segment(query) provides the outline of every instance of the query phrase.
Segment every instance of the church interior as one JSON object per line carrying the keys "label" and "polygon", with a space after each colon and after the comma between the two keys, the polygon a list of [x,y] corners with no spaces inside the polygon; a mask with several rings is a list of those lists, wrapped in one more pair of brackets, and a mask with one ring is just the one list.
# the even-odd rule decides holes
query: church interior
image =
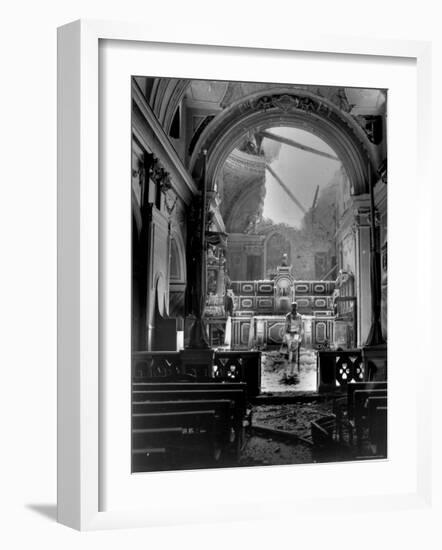
{"label": "church interior", "polygon": [[[387,90],[284,84],[191,80],[139,76],[132,78],[132,375],[132,472],[381,459],[387,458]],[[298,346],[292,348],[288,336],[294,310],[301,326]]]}

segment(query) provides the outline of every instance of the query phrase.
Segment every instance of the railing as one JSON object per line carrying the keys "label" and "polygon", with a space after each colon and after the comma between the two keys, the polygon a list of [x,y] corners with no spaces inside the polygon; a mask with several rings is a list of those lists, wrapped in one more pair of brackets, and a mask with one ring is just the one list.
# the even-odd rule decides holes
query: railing
{"label": "railing", "polygon": [[196,380],[200,381],[204,380],[221,382],[247,382],[248,396],[255,396],[260,393],[261,379],[261,351],[216,351],[212,364],[194,365],[190,368],[183,363],[181,352],[156,352],[144,351],[142,352],[134,352],[132,356],[132,381],[159,380]]}
{"label": "railing", "polygon": [[317,388],[319,392],[329,391],[346,390],[348,384],[364,381],[364,369],[361,350],[355,349],[353,350],[338,351],[332,350],[319,350],[317,356]]}
{"label": "railing", "polygon": [[132,353],[132,379],[157,378],[172,378],[181,374],[181,360],[179,352],[164,352],[160,351],[156,352],[151,351],[147,352],[141,351]]}
{"label": "railing", "polygon": [[229,381],[236,382],[243,381],[247,383],[248,393],[249,396],[255,396],[260,393],[261,379],[261,352],[255,351],[221,351],[215,353],[213,372],[213,377],[219,381]]}

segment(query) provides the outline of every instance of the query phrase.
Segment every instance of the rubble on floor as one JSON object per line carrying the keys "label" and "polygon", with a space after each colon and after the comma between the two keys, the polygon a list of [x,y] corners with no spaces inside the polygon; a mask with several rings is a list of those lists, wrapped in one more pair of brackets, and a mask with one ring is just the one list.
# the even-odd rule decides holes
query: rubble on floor
{"label": "rubble on floor", "polygon": [[273,465],[304,464],[314,462],[311,447],[302,442],[289,444],[266,437],[252,435],[248,439],[241,454],[240,466]]}
{"label": "rubble on floor", "polygon": [[321,397],[313,394],[308,400],[302,399],[298,402],[275,404],[253,405],[251,424],[241,456],[240,465],[264,465],[303,464],[319,462],[328,462],[348,460],[352,458],[348,448],[343,447],[332,442],[327,447],[319,447],[313,443],[310,423],[331,414],[333,410],[333,398]]}
{"label": "rubble on floor", "polygon": [[313,400],[310,402],[305,402],[275,405],[259,405],[253,407],[252,416],[252,425],[255,423],[277,429],[296,433],[300,437],[311,441],[311,436],[310,423],[323,416],[330,414],[333,410],[333,401],[331,399],[323,401]]}
{"label": "rubble on floor", "polygon": [[300,369],[298,373],[296,366],[288,362],[287,355],[279,353],[279,350],[263,351],[262,356],[261,387],[262,393],[294,391],[316,391],[316,353],[314,350],[301,348],[300,357]]}

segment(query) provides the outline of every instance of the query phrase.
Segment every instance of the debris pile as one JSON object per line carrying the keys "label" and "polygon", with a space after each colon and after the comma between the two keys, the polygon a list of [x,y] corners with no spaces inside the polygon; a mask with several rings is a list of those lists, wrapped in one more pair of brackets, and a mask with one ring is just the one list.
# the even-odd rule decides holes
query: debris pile
{"label": "debris pile", "polygon": [[275,392],[300,391],[316,391],[316,352],[313,350],[301,349],[300,358],[300,365],[299,372],[295,363],[289,363],[286,354],[280,353],[279,350],[263,351],[262,356],[262,393]]}

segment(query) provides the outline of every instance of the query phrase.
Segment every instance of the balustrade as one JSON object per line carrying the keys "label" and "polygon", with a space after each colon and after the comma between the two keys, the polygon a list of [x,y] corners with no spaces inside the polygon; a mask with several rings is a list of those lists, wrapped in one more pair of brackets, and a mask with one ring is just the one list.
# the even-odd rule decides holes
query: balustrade
{"label": "balustrade", "polygon": [[247,383],[248,392],[249,396],[255,396],[260,393],[261,379],[261,352],[255,351],[247,351],[243,352],[231,351],[220,351],[215,353],[213,372],[213,377],[219,381],[234,382],[243,381]]}
{"label": "balustrade", "polygon": [[133,381],[153,380],[204,380],[216,382],[247,382],[248,396],[255,396],[260,393],[261,377],[261,351],[215,351],[213,360],[207,360],[203,365],[194,364],[190,367],[182,360],[182,352],[156,352],[144,351],[142,352],[134,352],[132,356],[132,373]]}
{"label": "balustrade", "polygon": [[179,352],[144,351],[142,352],[134,352],[132,355],[132,375],[133,379],[156,378],[171,378],[181,375],[181,361]]}
{"label": "balustrade", "polygon": [[346,390],[348,384],[364,381],[364,367],[362,359],[362,352],[358,349],[352,350],[344,350],[340,351],[328,350],[319,350],[317,356],[317,388],[319,392],[327,391]]}

